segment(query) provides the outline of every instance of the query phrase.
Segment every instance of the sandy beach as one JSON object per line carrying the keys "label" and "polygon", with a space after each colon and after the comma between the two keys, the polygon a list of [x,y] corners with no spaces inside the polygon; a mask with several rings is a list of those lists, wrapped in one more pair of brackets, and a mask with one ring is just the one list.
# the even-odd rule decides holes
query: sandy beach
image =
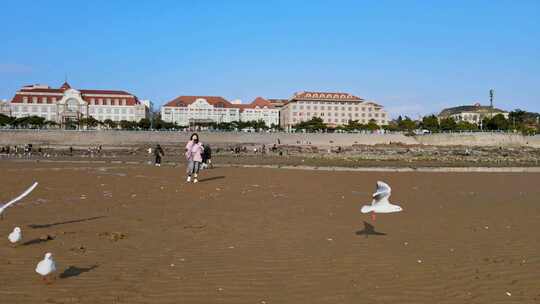
{"label": "sandy beach", "polygon": [[[184,184],[184,167],[116,164],[39,163],[0,161],[0,202],[7,202],[35,181],[40,183],[37,189],[17,206],[8,209],[0,223],[0,297],[2,303],[325,303],[540,303],[540,204],[539,173],[490,173],[346,172],[224,167],[202,172],[200,184]],[[394,188],[391,200],[405,208],[403,213],[379,215],[375,222],[358,210],[365,203],[370,203],[376,180],[384,180]],[[33,270],[45,252],[53,252],[58,268],[55,281],[47,286]],[[24,242],[13,249],[6,236],[16,226],[22,227]]]}

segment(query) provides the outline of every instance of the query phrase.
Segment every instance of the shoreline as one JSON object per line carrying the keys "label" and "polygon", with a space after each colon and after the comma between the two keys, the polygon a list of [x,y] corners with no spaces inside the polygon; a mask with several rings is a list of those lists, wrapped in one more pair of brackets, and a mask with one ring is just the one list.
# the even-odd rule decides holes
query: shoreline
{"label": "shoreline", "polygon": [[[215,165],[215,168],[255,168],[278,169],[292,170],[342,172],[398,172],[451,173],[540,173],[540,167],[536,166],[499,166],[501,167],[493,166],[372,166],[358,167],[336,166],[321,166],[299,165],[283,165],[253,164],[229,163]],[[104,160],[38,160],[10,159],[9,162],[22,163],[30,163],[28,162],[51,164],[57,163],[74,164],[93,164],[100,165],[107,164],[116,165],[120,164],[129,165],[144,165],[149,166],[148,162],[142,161]],[[175,167],[184,165],[183,163],[175,162],[166,162],[162,165]]]}

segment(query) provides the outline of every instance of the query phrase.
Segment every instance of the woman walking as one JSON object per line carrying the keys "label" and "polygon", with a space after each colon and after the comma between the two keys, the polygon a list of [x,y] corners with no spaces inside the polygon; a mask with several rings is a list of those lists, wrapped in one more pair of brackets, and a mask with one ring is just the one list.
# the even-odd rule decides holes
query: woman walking
{"label": "woman walking", "polygon": [[193,183],[198,183],[198,174],[202,160],[202,154],[204,150],[202,145],[199,141],[199,137],[197,133],[193,133],[190,138],[190,141],[186,145],[186,153],[185,153],[188,164],[187,165],[187,183],[191,182],[193,177]]}

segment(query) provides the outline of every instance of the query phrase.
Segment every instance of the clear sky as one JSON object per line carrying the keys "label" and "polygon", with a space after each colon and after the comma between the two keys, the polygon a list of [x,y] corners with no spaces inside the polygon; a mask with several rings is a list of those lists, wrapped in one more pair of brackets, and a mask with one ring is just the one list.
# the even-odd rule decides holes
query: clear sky
{"label": "clear sky", "polygon": [[495,105],[509,110],[519,108],[540,112],[540,97],[536,91],[540,86],[540,0],[496,1],[455,0],[451,1],[337,1],[233,1],[0,1],[0,98],[11,99],[16,90],[25,84],[42,83],[59,87],[66,76],[74,88],[127,90],[141,98],[149,98],[159,105],[179,95],[220,95],[230,100],[238,98],[248,103],[257,96],[269,98],[288,98],[295,92],[304,90],[343,91],[384,104],[394,117],[399,113],[411,115],[415,118],[420,114],[436,113],[443,107],[478,102],[487,103],[489,88],[496,89]]}

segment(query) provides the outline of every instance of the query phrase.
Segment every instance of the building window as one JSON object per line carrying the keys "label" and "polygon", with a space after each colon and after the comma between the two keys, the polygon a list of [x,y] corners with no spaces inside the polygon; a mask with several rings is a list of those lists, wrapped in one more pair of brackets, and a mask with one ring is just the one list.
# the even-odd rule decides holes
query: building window
{"label": "building window", "polygon": [[52,102],[55,103],[56,103],[57,100],[56,97],[52,97]]}
{"label": "building window", "polygon": [[125,106],[126,106],[126,99],[122,99],[122,105]]}
{"label": "building window", "polygon": [[107,105],[111,105],[111,100],[112,99],[108,98],[106,100]]}
{"label": "building window", "polygon": [[47,97],[42,97],[42,103],[45,103],[43,104],[47,103]]}
{"label": "building window", "polygon": [[32,101],[34,104],[37,103],[38,99],[37,97],[32,97]]}
{"label": "building window", "polygon": [[28,103],[28,97],[23,97],[23,103]]}

